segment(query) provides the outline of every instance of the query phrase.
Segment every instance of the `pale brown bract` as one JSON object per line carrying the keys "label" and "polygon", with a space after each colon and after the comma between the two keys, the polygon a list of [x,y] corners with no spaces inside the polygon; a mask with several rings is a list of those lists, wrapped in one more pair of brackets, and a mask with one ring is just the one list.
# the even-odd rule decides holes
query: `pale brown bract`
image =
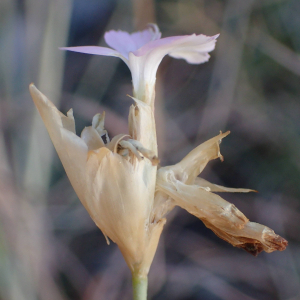
{"label": "pale brown bract", "polygon": [[200,174],[210,160],[217,158],[224,159],[220,153],[219,144],[223,138],[230,133],[226,132],[211,139],[200,145],[189,153],[182,161],[175,165],[161,168],[158,171],[156,187],[157,191],[162,192],[166,199],[171,197],[170,205],[177,205],[185,209],[190,213],[202,220],[204,224],[218,236],[233,245],[243,249],[255,256],[262,251],[271,252],[277,250],[281,251],[285,249],[287,245],[287,241],[275,233],[269,228],[260,224],[249,221],[244,214],[231,204],[212,192],[249,192],[254,191],[249,189],[238,189],[228,188],[213,184],[197,176]]}
{"label": "pale brown bract", "polygon": [[[43,120],[70,181],[79,198],[91,217],[106,237],[117,243],[131,271],[144,276],[148,273],[165,220],[161,219],[154,223],[149,221],[154,199],[157,158],[155,148],[155,140],[144,143],[153,149],[145,148],[140,137],[141,129],[151,130],[151,121],[147,124],[146,119],[141,123],[139,119],[148,108],[137,105],[131,109],[131,137],[137,137],[140,141],[121,143],[129,135],[118,135],[110,141],[104,128],[104,115],[96,115],[93,119],[92,126],[84,129],[80,138],[75,133],[75,123],[71,109],[66,116],[61,113],[46,96],[41,93],[32,83],[29,90]],[[135,151],[140,153],[137,157]],[[105,135],[105,139],[101,138]]]}
{"label": "pale brown bract", "polygon": [[251,222],[234,206],[213,192],[250,192],[250,189],[232,189],[210,183],[198,176],[211,159],[222,158],[219,145],[221,141],[230,132],[222,133],[200,145],[193,150],[176,165],[157,168],[158,160],[153,106],[134,98],[135,104],[131,106],[129,114],[129,135],[118,135],[110,141],[104,126],[104,114],[98,114],[93,118],[91,126],[85,128],[80,137],[75,134],[75,123],[72,110],[68,112],[66,116],[59,111],[48,98],[31,83],[30,91],[35,104],[43,120],[69,179],[80,200],[89,213],[91,217],[106,237],[117,243],[132,273],[142,277],[146,277],[153,259],[163,227],[166,221],[165,216],[176,206],[180,206],[203,221],[206,226],[214,231],[216,235],[237,247],[243,248],[251,254],[256,255],[263,250],[270,252],[277,250],[283,251],[287,245],[287,241],[277,235],[268,227]]}

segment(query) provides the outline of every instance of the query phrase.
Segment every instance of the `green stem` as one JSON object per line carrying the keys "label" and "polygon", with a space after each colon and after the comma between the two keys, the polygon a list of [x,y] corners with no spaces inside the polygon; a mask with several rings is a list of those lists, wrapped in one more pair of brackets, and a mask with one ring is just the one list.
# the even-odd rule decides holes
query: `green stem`
{"label": "green stem", "polygon": [[147,300],[147,291],[148,281],[147,277],[143,277],[133,273],[132,275],[133,293],[133,300]]}

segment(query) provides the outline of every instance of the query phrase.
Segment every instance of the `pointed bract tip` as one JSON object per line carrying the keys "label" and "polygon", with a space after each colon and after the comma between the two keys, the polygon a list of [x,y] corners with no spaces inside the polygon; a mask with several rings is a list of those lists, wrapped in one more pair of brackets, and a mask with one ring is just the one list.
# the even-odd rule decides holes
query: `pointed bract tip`
{"label": "pointed bract tip", "polygon": [[41,94],[41,93],[36,87],[34,84],[35,83],[31,83],[29,86],[29,90],[31,95],[32,96],[34,101],[35,101],[34,96],[35,94],[35,96],[39,94]]}
{"label": "pointed bract tip", "polygon": [[36,89],[35,85],[33,84],[35,83],[30,83],[29,88],[29,90]]}
{"label": "pointed bract tip", "polygon": [[222,141],[220,140],[224,138],[225,137],[227,136],[232,132],[228,131],[224,132],[224,133],[220,130],[219,136],[220,135],[222,135],[221,139],[219,140]]}
{"label": "pointed bract tip", "polygon": [[150,159],[152,163],[153,166],[157,166],[160,162],[160,161],[157,156],[155,156]]}

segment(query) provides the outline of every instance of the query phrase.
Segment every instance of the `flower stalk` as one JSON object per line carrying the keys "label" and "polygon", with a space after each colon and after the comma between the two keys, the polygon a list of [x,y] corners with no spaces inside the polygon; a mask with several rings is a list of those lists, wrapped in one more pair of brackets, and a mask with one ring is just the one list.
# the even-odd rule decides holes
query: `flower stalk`
{"label": "flower stalk", "polygon": [[133,295],[133,300],[147,300],[147,294],[148,280],[147,276],[141,276],[135,273],[133,273],[132,276]]}

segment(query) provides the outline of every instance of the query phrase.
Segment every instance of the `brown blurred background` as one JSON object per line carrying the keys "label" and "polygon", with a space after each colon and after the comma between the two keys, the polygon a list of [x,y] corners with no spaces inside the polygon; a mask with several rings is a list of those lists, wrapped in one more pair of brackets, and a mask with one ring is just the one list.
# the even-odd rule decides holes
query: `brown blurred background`
{"label": "brown blurred background", "polygon": [[227,186],[251,188],[260,192],[249,194],[226,194],[221,196],[236,205],[251,220],[267,225],[289,241],[287,251],[268,254],[262,253],[257,258],[220,240],[196,218],[178,208],[170,214],[150,272],[149,285],[149,299],[196,300],[295,300],[300,299],[300,229],[300,117],[300,0],[96,0],[0,0],[0,278],[0,300],[102,300],[131,299],[131,280],[130,273],[116,245],[107,246],[104,238],[90,218],[72,189],[47,133],[29,95],[28,86],[32,81],[64,112],[73,107],[78,133],[91,122],[91,118],[98,112],[106,111],[106,126],[110,136],[127,132],[127,115],[132,100],[125,95],[132,94],[130,73],[125,64],[119,59],[58,51],[59,46],[104,45],[103,33],[111,29],[120,29],[132,32],[145,27],[148,22],[156,22],[162,31],[163,37],[196,33],[211,35],[221,33],[210,61],[202,65],[189,65],[184,61],[165,57],[159,69],[157,88],[156,113],[160,158],[163,165],[176,163],[194,147],[221,131],[230,130],[231,134],[222,141],[221,149],[225,162],[212,161],[205,170],[203,177],[213,182]]}

